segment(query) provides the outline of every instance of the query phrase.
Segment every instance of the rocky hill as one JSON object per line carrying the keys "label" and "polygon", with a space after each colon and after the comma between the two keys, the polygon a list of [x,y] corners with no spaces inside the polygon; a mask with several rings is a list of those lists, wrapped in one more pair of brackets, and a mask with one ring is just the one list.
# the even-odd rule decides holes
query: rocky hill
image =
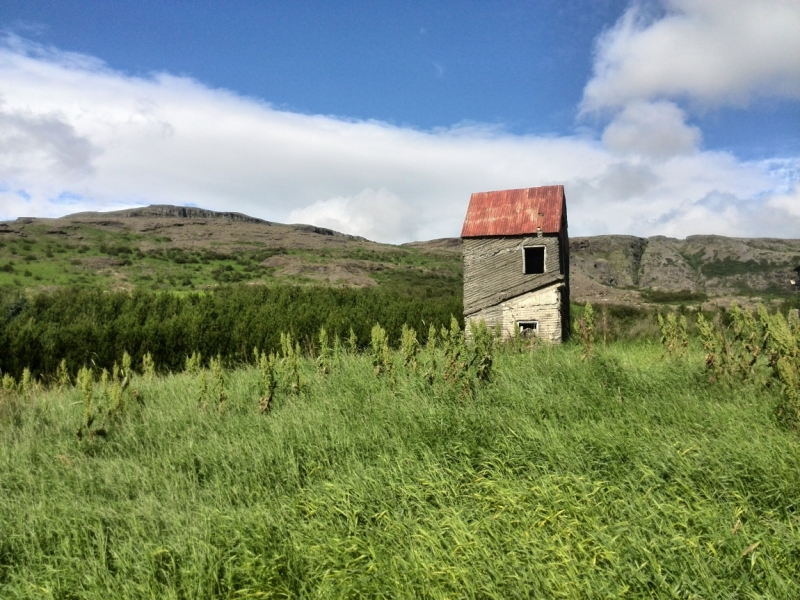
{"label": "rocky hill", "polygon": [[573,238],[570,243],[573,284],[577,295],[589,297],[607,294],[612,297],[625,296],[627,292],[637,291],[644,300],[670,297],[721,298],[789,295],[798,291],[797,281],[800,277],[800,240],[765,238],[748,239],[708,235],[695,235],[682,240],[660,236],[641,238],[630,236],[605,236]]}
{"label": "rocky hill", "polygon": [[[735,298],[749,304],[757,298],[789,297],[800,291],[800,240],[769,238],[734,238],[712,235],[694,235],[682,240],[660,236],[645,238],[621,235],[570,238],[570,274],[572,298],[577,301],[620,303],[676,302],[699,303],[707,301],[725,303]],[[413,247],[460,253],[460,240],[455,238],[408,244]]]}
{"label": "rocky hill", "polygon": [[[56,219],[23,218],[0,224],[0,285],[34,289],[65,285],[97,284],[117,288],[199,289],[236,281],[266,284],[285,282],[356,286],[391,285],[454,288],[461,286],[461,242],[457,237],[392,246],[314,226],[273,223],[234,212],[216,212],[193,207],[154,206],[113,212],[75,214]],[[573,300],[630,304],[654,302],[728,302],[735,297],[746,303],[758,298],[785,298],[797,294],[800,277],[800,240],[764,238],[751,239],[716,236],[690,236],[685,239],[610,235],[572,238],[570,242],[571,287]]]}

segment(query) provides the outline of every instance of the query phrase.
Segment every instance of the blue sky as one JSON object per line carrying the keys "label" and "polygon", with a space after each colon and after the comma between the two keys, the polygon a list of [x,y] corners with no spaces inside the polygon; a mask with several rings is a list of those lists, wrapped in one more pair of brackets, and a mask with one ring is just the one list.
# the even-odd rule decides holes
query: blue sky
{"label": "blue sky", "polygon": [[224,88],[267,101],[285,110],[378,120],[424,128],[447,126],[466,120],[501,123],[518,132],[559,132],[571,128],[584,85],[591,73],[592,40],[623,13],[627,2],[613,1],[581,2],[548,0],[541,2],[451,2],[447,3],[313,2],[146,2],[3,2],[4,26],[34,40],[101,58],[112,67],[138,76],[160,71],[193,77],[210,86]]}
{"label": "blue sky", "polygon": [[390,242],[457,234],[470,191],[555,183],[567,185],[572,234],[616,233],[684,235],[699,233],[800,237],[800,44],[800,2],[785,0],[743,0],[736,4],[710,0],[374,3],[370,2],[46,2],[5,0],[0,11],[0,219],[164,202],[239,210],[278,221],[303,220]]}

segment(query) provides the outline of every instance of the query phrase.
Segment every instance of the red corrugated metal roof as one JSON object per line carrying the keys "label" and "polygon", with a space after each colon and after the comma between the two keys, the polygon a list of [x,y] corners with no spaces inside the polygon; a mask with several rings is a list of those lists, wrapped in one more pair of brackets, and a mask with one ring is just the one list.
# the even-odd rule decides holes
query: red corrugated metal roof
{"label": "red corrugated metal roof", "polygon": [[539,228],[545,233],[556,233],[560,231],[566,201],[562,185],[476,193],[472,194],[460,237],[473,237],[535,234]]}

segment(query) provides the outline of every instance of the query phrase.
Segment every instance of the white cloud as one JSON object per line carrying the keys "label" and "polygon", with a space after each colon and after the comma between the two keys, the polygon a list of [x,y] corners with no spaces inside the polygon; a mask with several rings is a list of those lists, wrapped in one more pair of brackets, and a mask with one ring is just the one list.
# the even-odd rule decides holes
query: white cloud
{"label": "white cloud", "polygon": [[793,0],[662,0],[660,12],[652,2],[635,2],[613,28],[606,32],[598,41],[593,76],[584,90],[583,111],[624,106],[631,101],[667,98],[689,98],[707,105],[743,105],[756,96],[800,98],[800,2]]}
{"label": "white cloud", "polygon": [[[566,184],[572,236],[606,232],[641,235],[711,233],[771,235],[776,222],[785,236],[800,230],[795,180],[800,160],[791,158],[781,163],[743,163],[730,155],[699,150],[699,131],[685,124],[682,111],[669,102],[630,103],[607,128],[602,143],[586,137],[515,136],[492,127],[472,124],[427,132],[385,124],[279,111],[262,102],[203,85],[189,78],[158,74],[143,79],[113,71],[96,59],[42,48],[14,39],[0,48],[0,220],[20,216],[56,216],[71,212],[157,203],[191,204],[217,210],[234,210],[281,222],[304,221],[383,241],[401,241],[458,235],[471,192],[559,183]],[[738,199],[719,210],[707,206],[712,194]],[[750,219],[754,206],[767,217]],[[636,131],[648,132],[646,139],[637,139]]]}
{"label": "white cloud", "polygon": [[748,237],[754,230],[760,233],[760,237],[797,238],[797,227],[800,216],[800,195],[796,189],[791,193],[770,195],[758,200],[746,199],[729,192],[723,193],[715,191],[696,201],[685,201],[659,218],[659,224],[663,224],[665,234],[678,237],[681,231],[691,230],[697,233],[712,233],[731,236]]}
{"label": "white cloud", "polygon": [[351,197],[337,197],[318,201],[307,207],[289,212],[289,220],[293,222],[309,223],[343,232],[356,232],[366,238],[398,243],[418,238],[419,223],[413,208],[396,195],[383,188],[375,190],[369,188]]}
{"label": "white cloud", "polygon": [[89,171],[91,159],[98,153],[89,140],[76,135],[74,128],[56,115],[39,115],[27,114],[22,111],[4,113],[0,104],[0,169],[4,172],[19,172],[25,169],[24,165],[37,162],[44,162],[52,169],[64,175]]}
{"label": "white cloud", "polygon": [[605,146],[614,152],[624,154],[629,153],[640,154],[656,158],[665,158],[676,155],[693,153],[699,145],[702,135],[698,127],[686,125],[684,112],[671,102],[631,102],[617,115],[606,128],[602,136],[602,140]]}
{"label": "white cloud", "polygon": [[[800,183],[785,193],[774,194],[769,196],[766,203],[769,208],[782,211],[796,219],[800,219]],[[791,235],[797,237],[796,228]],[[794,224],[790,220],[790,226]]]}

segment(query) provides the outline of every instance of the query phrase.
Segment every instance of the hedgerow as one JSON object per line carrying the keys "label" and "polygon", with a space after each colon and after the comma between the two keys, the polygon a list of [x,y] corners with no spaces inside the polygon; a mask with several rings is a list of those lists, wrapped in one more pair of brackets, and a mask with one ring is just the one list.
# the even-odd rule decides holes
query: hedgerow
{"label": "hedgerow", "polygon": [[303,347],[314,348],[321,326],[331,337],[348,338],[352,347],[364,348],[370,343],[372,326],[377,320],[394,340],[399,339],[404,323],[423,332],[430,323],[437,327],[448,324],[454,314],[461,324],[461,295],[437,293],[431,296],[411,290],[403,292],[378,288],[362,289],[287,286],[273,287],[241,285],[221,288],[213,292],[181,295],[140,290],[132,292],[105,292],[100,290],[66,289],[27,297],[15,292],[0,296],[0,370],[19,378],[26,367],[37,377],[54,376],[62,360],[73,376],[83,364],[108,369],[128,351],[135,365],[140,365],[147,352],[161,371],[180,371],[186,357],[196,351],[205,357],[219,356],[226,362],[246,362],[251,348],[257,347],[268,353],[281,350],[281,333],[290,333]]}

